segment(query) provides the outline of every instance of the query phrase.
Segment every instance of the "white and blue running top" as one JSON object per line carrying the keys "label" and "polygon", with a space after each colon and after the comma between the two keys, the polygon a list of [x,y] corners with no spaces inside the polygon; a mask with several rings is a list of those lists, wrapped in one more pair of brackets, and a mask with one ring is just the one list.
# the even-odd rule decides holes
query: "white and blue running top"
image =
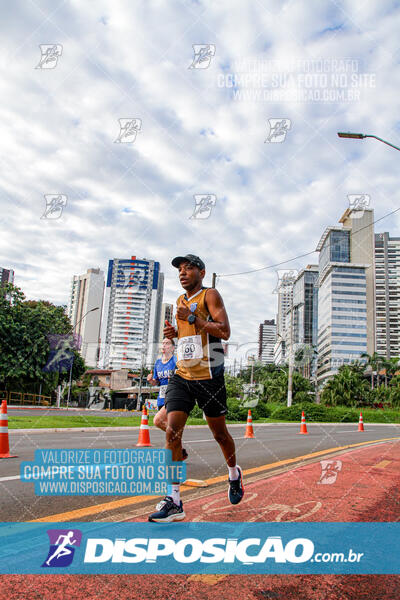
{"label": "white and blue running top", "polygon": [[177,361],[175,356],[172,356],[168,362],[164,363],[159,358],[155,363],[153,371],[153,378],[160,384],[160,388],[157,400],[157,407],[160,408],[164,406],[165,398],[165,394],[167,387],[169,378],[174,374],[176,367]]}

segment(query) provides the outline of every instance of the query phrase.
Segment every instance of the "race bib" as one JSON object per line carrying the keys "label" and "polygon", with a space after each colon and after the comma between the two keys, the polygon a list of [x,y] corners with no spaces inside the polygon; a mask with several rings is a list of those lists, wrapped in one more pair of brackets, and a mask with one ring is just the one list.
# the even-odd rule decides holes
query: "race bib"
{"label": "race bib", "polygon": [[167,386],[167,384],[163,385],[161,385],[159,391],[159,398],[162,399],[160,398],[164,399],[165,397]]}
{"label": "race bib", "polygon": [[202,344],[201,335],[196,335],[192,336],[187,336],[179,338],[178,343],[177,353],[178,361],[182,360],[201,359],[203,358],[203,351]]}

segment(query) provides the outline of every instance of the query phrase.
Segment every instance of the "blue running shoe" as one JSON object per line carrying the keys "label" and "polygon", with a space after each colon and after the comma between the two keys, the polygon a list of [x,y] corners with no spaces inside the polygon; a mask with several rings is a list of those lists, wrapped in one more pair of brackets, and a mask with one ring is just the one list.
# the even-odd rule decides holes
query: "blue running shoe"
{"label": "blue running shoe", "polygon": [[174,503],[172,497],[167,496],[156,505],[156,511],[148,517],[148,521],[152,522],[163,523],[167,523],[175,521],[182,521],[185,517],[185,513],[183,509],[183,505],[181,500],[179,506]]}
{"label": "blue running shoe", "polygon": [[229,479],[229,483],[228,496],[230,503],[234,505],[240,503],[244,495],[244,489],[242,477],[242,473],[241,468],[237,466],[239,473],[239,478],[234,480]]}

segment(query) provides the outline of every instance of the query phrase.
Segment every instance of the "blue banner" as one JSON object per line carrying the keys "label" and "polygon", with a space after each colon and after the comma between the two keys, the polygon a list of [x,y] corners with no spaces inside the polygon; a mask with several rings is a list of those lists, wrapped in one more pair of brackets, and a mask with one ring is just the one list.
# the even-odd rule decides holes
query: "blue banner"
{"label": "blue banner", "polygon": [[36,495],[42,496],[109,495],[167,495],[169,484],[186,481],[186,463],[172,461],[172,450],[146,448],[138,449],[40,449],[35,451],[35,461],[21,461],[20,470],[21,481],[34,483]]}
{"label": "blue banner", "polygon": [[194,523],[190,522],[165,524],[147,523],[105,523],[62,522],[58,523],[0,523],[0,574],[46,574],[55,573],[78,574],[195,574],[400,574],[400,523]]}

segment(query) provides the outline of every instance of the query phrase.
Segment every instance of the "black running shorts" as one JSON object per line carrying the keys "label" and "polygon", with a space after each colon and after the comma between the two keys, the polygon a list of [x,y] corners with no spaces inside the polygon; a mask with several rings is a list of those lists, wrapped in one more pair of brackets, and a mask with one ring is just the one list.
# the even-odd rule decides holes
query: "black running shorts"
{"label": "black running shorts", "polygon": [[167,413],[174,411],[184,411],[189,415],[197,402],[200,409],[204,411],[205,415],[209,417],[218,417],[227,414],[227,401],[224,374],[208,380],[187,380],[176,374],[174,374],[169,380],[165,398],[165,405]]}

